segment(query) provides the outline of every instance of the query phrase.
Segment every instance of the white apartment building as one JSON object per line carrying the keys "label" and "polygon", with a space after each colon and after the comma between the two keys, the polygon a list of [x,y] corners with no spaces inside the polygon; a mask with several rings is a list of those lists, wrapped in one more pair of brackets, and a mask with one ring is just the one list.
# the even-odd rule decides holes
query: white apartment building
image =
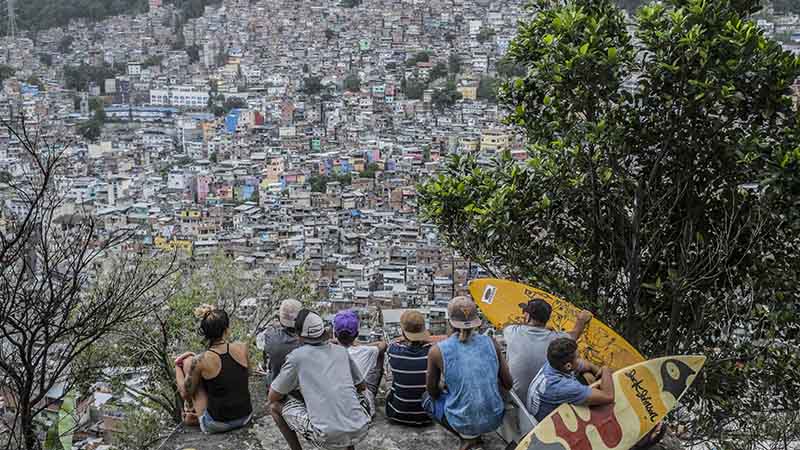
{"label": "white apartment building", "polygon": [[190,108],[206,108],[209,98],[209,93],[204,90],[199,90],[190,86],[171,86],[170,88],[164,89],[150,89],[150,105],[183,107]]}

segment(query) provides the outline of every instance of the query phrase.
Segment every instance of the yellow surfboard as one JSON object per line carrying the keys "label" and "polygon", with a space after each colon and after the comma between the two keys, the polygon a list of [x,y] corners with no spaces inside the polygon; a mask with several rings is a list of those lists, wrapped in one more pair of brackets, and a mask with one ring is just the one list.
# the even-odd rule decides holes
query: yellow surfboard
{"label": "yellow surfboard", "polygon": [[517,446],[516,450],[628,450],[654,428],[676,405],[682,396],[692,384],[707,359],[703,356],[672,356],[642,362],[617,371],[613,375],[615,402],[609,405],[591,407],[562,405],[541,421]]}
{"label": "yellow surfboard", "polygon": [[[573,328],[580,309],[571,303],[546,292],[526,285],[506,280],[494,279],[476,279],[469,282],[469,290],[474,300],[488,320],[499,330],[508,324],[525,323],[519,304],[534,298],[542,298],[552,306],[552,315],[547,327],[566,332]],[[595,364],[617,370],[646,360],[637,350],[620,335],[596,318],[593,318],[578,341],[578,350],[581,357]]]}

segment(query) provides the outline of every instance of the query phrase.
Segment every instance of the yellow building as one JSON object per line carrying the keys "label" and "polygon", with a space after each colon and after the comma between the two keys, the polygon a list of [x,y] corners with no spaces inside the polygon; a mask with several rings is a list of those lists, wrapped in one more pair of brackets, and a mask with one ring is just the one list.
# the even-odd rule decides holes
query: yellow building
{"label": "yellow building", "polygon": [[482,131],[480,143],[480,147],[482,151],[493,151],[497,152],[510,149],[511,145],[511,135],[506,131],[501,129],[493,128],[491,129],[487,129]]}
{"label": "yellow building", "polygon": [[477,86],[473,85],[469,85],[467,86],[458,86],[457,90],[461,93],[463,99],[468,100],[473,100],[471,101],[477,100],[477,90],[478,92]]}
{"label": "yellow building", "polygon": [[201,218],[201,212],[198,210],[181,210],[178,215],[182,218],[197,219]]}
{"label": "yellow building", "polygon": [[161,250],[166,251],[182,251],[190,255],[192,254],[192,250],[193,246],[192,241],[183,239],[178,239],[168,240],[161,236],[159,236],[154,239],[154,243],[155,247]]}
{"label": "yellow building", "polygon": [[467,151],[477,151],[480,146],[480,140],[476,137],[462,137],[459,141],[459,147]]}

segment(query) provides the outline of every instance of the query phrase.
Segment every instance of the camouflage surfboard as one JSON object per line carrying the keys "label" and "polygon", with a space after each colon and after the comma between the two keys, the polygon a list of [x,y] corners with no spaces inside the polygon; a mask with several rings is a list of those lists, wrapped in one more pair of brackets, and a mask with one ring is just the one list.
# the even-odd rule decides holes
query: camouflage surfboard
{"label": "camouflage surfboard", "polygon": [[707,359],[703,356],[672,356],[642,362],[617,371],[613,375],[615,400],[613,404],[596,407],[575,406],[566,404],[562,405],[541,421],[517,446],[516,450],[628,450],[654,428],[675,406],[694,381]]}

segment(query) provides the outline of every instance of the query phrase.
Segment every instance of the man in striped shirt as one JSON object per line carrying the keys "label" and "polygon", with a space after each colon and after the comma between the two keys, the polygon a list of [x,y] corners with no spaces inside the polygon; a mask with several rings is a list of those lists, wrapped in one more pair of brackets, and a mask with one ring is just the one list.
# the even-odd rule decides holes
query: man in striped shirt
{"label": "man in striped shirt", "polygon": [[402,314],[400,323],[403,335],[401,339],[391,344],[387,351],[389,367],[392,375],[392,385],[386,399],[386,415],[388,419],[396,423],[413,426],[421,426],[431,424],[431,419],[422,407],[422,396],[426,391],[426,377],[428,353],[431,347],[430,336],[426,328],[424,316],[419,311],[409,310]]}

